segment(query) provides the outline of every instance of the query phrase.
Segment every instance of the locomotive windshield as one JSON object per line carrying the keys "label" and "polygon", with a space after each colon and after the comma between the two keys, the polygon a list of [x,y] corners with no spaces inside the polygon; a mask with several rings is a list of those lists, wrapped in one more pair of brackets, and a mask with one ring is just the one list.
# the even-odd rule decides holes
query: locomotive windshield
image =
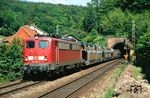
{"label": "locomotive windshield", "polygon": [[39,42],[38,45],[39,48],[48,48],[48,41],[43,40]]}
{"label": "locomotive windshield", "polygon": [[35,42],[33,41],[27,41],[26,44],[26,48],[34,48],[35,44]]}

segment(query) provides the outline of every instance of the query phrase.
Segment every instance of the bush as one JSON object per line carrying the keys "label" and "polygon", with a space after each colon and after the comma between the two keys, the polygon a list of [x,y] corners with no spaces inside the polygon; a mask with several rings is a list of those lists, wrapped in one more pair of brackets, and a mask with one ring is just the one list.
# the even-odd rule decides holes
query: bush
{"label": "bush", "polygon": [[0,45],[0,73],[1,71],[0,77],[0,81],[4,80],[8,81],[15,80],[15,79],[20,77],[20,68],[23,64],[22,63],[22,46],[19,45],[19,42],[16,38],[11,45],[7,45],[3,44]]}
{"label": "bush", "polygon": [[137,55],[137,59],[139,60],[137,60],[139,65],[149,66],[150,62],[150,31],[149,33],[145,33],[142,37],[141,35],[140,38],[138,40],[136,47],[137,47],[136,51]]}
{"label": "bush", "polygon": [[150,70],[149,72],[150,66],[149,67],[150,61],[150,32],[147,33],[145,33],[142,37],[141,35],[137,43],[136,48],[137,48],[136,51],[137,55],[137,59],[136,62],[137,60],[137,65],[141,66],[142,68],[142,69],[146,75],[146,77],[150,82]]}

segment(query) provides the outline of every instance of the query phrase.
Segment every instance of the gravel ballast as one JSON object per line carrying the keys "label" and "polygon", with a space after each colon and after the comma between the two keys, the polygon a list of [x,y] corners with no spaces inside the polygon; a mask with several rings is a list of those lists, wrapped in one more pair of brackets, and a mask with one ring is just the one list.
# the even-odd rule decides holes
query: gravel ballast
{"label": "gravel ballast", "polygon": [[41,85],[39,85],[33,88],[34,87],[29,87],[29,88],[20,92],[10,95],[9,98],[38,98],[36,97],[40,96],[49,91],[59,87],[68,83],[71,81],[72,81],[89,73],[97,69],[98,68],[100,68],[105,65],[111,62],[106,62],[105,64],[101,64],[98,66],[97,66],[84,70],[81,71],[68,76],[64,76],[63,78],[60,78],[56,80],[52,81],[48,81],[45,83]]}

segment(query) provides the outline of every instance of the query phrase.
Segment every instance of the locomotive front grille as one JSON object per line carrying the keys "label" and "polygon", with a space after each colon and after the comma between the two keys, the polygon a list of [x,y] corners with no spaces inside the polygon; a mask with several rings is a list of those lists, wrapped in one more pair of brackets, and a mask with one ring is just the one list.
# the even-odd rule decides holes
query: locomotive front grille
{"label": "locomotive front grille", "polygon": [[24,65],[23,70],[26,71],[30,72],[31,71],[41,71],[39,72],[49,71],[50,69],[50,65],[48,64],[29,64],[31,65],[27,64],[29,65]]}

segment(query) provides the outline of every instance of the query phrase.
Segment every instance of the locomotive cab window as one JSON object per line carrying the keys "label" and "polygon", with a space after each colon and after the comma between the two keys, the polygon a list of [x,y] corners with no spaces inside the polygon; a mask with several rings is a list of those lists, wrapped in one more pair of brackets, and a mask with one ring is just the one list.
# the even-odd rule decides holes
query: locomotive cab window
{"label": "locomotive cab window", "polygon": [[33,41],[27,41],[26,44],[26,48],[34,48],[35,44],[35,42]]}
{"label": "locomotive cab window", "polygon": [[48,48],[48,41],[42,40],[43,41],[39,41],[38,46],[40,48]]}

